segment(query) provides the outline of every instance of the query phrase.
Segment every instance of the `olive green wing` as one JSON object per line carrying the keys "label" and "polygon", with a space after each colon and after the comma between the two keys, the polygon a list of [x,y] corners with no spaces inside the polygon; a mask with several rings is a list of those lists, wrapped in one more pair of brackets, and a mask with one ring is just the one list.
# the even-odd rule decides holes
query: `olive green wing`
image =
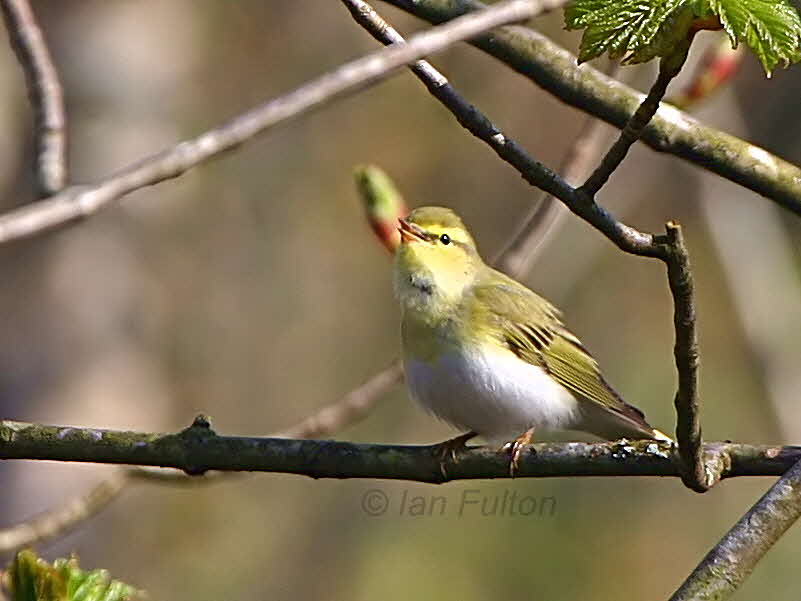
{"label": "olive green wing", "polygon": [[578,397],[584,399],[633,421],[648,431],[652,430],[639,410],[625,402],[604,379],[596,361],[580,342],[564,325],[559,311],[548,302],[520,284],[498,272],[494,272],[484,281],[474,287],[477,311],[485,313],[476,317],[488,324],[490,330],[497,333],[501,341],[520,358],[543,369],[558,382]]}

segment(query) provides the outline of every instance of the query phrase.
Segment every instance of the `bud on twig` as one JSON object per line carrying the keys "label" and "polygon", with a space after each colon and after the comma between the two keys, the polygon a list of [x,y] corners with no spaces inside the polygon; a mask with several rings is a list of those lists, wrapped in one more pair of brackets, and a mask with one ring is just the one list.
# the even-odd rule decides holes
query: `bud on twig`
{"label": "bud on twig", "polygon": [[355,182],[365,208],[368,222],[380,241],[393,254],[400,242],[400,237],[398,231],[398,219],[404,217],[408,214],[408,209],[403,198],[388,175],[381,168],[371,165],[362,165],[356,167],[354,171]]}

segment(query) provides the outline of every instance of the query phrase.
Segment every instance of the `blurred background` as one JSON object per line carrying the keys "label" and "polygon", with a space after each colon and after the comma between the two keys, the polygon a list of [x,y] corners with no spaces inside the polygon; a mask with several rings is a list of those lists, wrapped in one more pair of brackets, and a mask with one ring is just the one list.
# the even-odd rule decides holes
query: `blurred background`
{"label": "blurred background", "polygon": [[[367,228],[351,176],[354,165],[369,161],[387,169],[412,206],[443,203],[461,213],[487,257],[502,244],[539,193],[462,129],[409,73],[297,120],[181,178],[138,192],[97,217],[62,231],[0,248],[0,416],[17,420],[150,431],[177,431],[204,411],[220,434],[259,435],[291,426],[384,368],[398,353],[398,313],[391,291],[390,258]],[[688,492],[678,479],[596,478],[451,483],[442,487],[383,481],[314,481],[303,477],[263,474],[194,488],[137,485],[77,531],[40,549],[49,559],[75,551],[86,568],[102,567],[157,599],[403,599],[414,597],[476,599],[660,599],[669,596],[713,544],[772,483],[767,477],[726,481],[704,496]],[[190,136],[378,46],[337,2],[49,1],[34,3],[66,88],[72,179],[85,183]],[[707,438],[764,443],[801,442],[798,359],[801,349],[801,220],[776,208],[771,202],[673,157],[637,145],[600,196],[601,203],[639,229],[658,231],[669,218],[683,223],[696,277],[702,362],[701,383],[704,433]],[[620,253],[598,233],[571,216],[522,280],[562,307],[570,324],[599,359],[613,385],[663,430],[673,431],[672,307],[662,264]],[[433,59],[460,91],[545,164],[556,165],[581,125],[582,116],[476,49],[461,44]],[[801,162],[801,66],[767,78],[749,55],[733,85],[695,111],[703,121],[747,139],[791,161]],[[8,461],[0,466],[0,527],[13,524],[87,490],[113,472],[113,467]],[[7,46],[0,55],[0,199],[3,211],[33,200],[31,118],[21,71]],[[455,433],[413,406],[400,385],[364,421],[336,434],[343,440],[414,444],[437,442]],[[801,527],[794,527],[759,566],[735,599],[784,600],[797,597]],[[456,508],[467,489],[489,498],[506,493],[555,499],[554,511],[528,516],[458,515]],[[401,511],[402,496],[446,497],[446,515],[415,517]],[[536,25],[572,51],[579,43],[554,13]],[[366,492],[377,487],[391,500],[386,514],[371,518],[360,506]],[[375,7],[406,34],[427,25],[378,2]],[[620,77],[641,90],[651,85],[654,66],[623,68]],[[718,36],[703,34],[691,60]]]}

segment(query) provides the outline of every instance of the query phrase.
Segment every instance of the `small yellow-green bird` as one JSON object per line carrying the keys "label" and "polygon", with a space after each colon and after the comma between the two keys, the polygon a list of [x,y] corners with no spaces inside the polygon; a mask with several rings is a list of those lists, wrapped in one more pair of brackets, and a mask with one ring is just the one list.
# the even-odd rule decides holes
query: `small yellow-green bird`
{"label": "small yellow-green bird", "polygon": [[440,207],[421,207],[400,220],[401,243],[395,254],[394,288],[402,310],[402,335],[404,368],[410,395],[431,413],[467,433],[442,444],[452,454],[477,434],[492,443],[505,443],[511,454],[511,468],[513,476],[523,447],[531,441],[534,430],[570,429],[584,431],[609,440],[621,438],[671,440],[648,424],[641,411],[623,401],[601,374],[597,362],[562,322],[559,310],[523,285],[484,263],[468,230],[452,210]]}

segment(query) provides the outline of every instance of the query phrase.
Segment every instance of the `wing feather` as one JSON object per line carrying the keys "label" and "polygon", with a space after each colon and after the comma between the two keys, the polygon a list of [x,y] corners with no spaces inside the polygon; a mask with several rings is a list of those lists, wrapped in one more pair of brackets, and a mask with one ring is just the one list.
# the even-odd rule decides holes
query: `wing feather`
{"label": "wing feather", "polygon": [[474,297],[478,302],[474,303],[473,320],[484,321],[492,332],[499,332],[500,342],[505,345],[521,359],[544,369],[560,384],[578,396],[621,415],[650,430],[642,412],[624,401],[603,377],[596,361],[576,337],[564,325],[559,311],[547,301],[499,272],[493,271],[486,279],[474,287]]}

